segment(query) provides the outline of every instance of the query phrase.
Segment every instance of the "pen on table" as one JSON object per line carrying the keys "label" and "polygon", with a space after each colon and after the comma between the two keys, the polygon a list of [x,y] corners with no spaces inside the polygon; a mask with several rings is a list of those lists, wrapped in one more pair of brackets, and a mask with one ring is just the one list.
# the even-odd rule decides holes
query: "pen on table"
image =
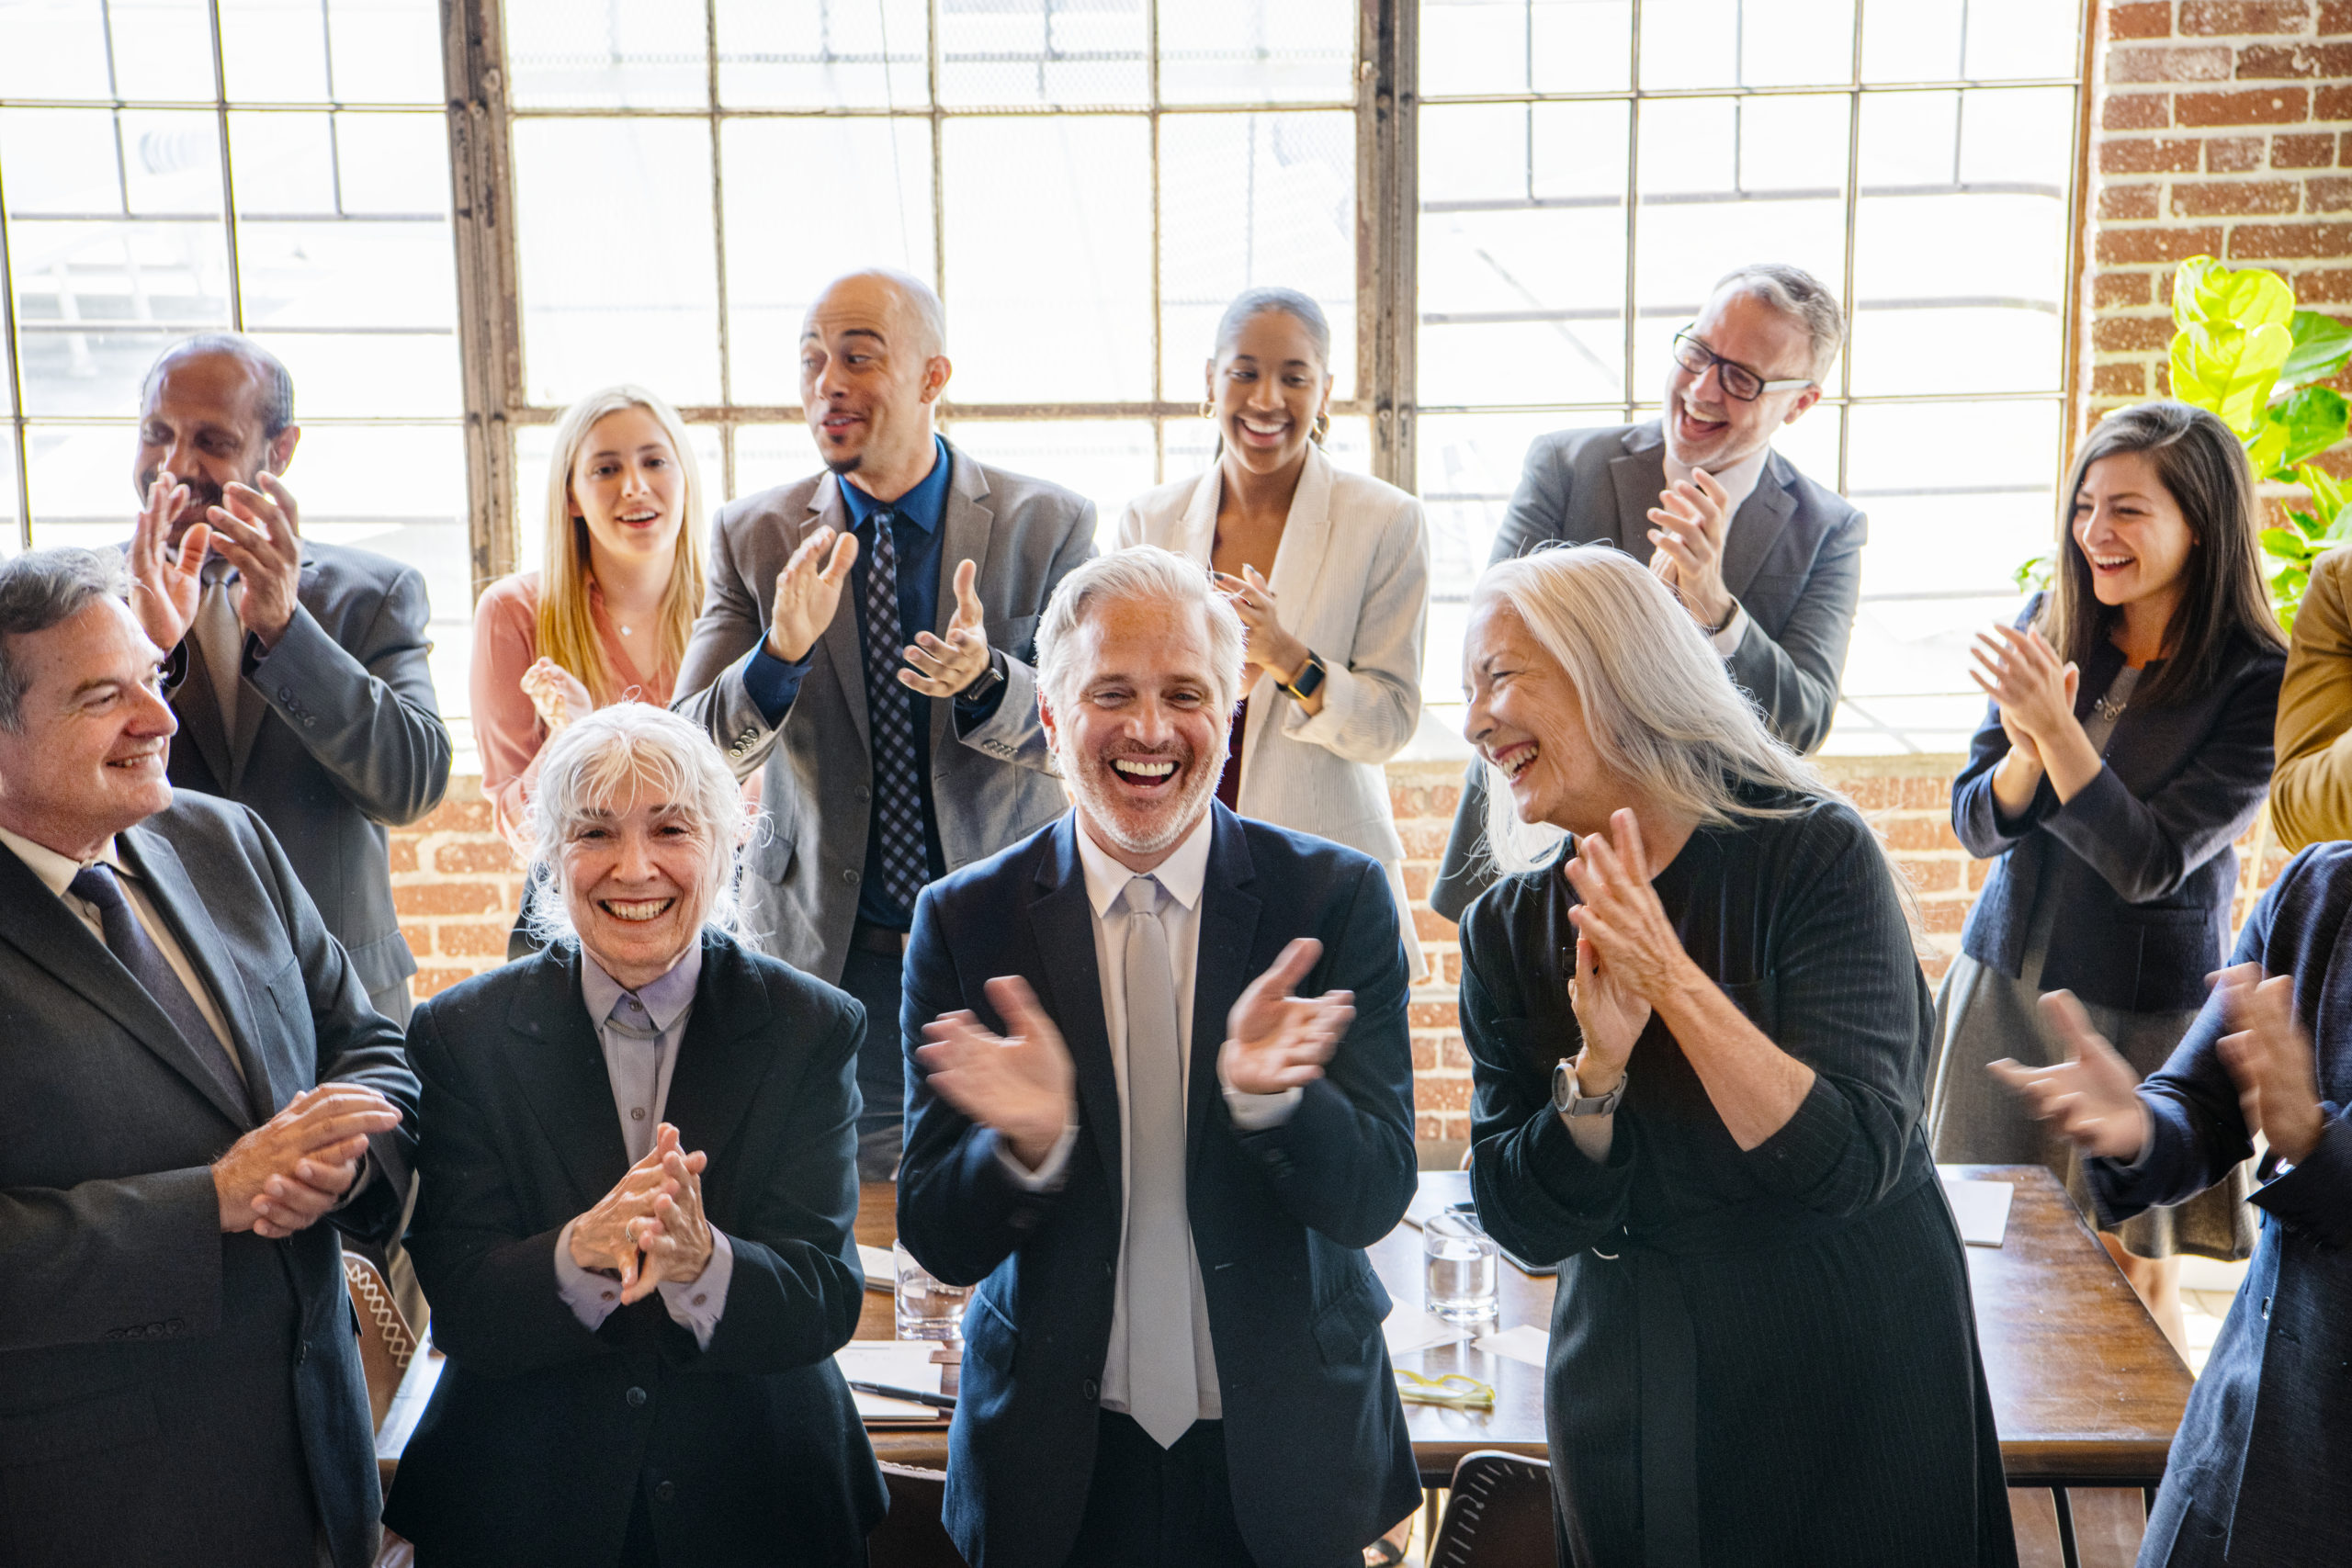
{"label": "pen on table", "polygon": [[898,1387],[876,1382],[849,1380],[849,1385],[853,1390],[878,1396],[915,1403],[944,1411],[953,1411],[957,1404],[955,1397]]}

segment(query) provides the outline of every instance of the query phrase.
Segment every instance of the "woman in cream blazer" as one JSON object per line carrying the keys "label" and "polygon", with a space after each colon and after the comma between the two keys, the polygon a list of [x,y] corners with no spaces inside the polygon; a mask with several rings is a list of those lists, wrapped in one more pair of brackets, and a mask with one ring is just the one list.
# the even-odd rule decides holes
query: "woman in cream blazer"
{"label": "woman in cream blazer", "polygon": [[1402,874],[1403,847],[1394,823],[1383,764],[1409,741],[1419,726],[1429,570],[1424,511],[1416,497],[1377,479],[1337,468],[1321,448],[1330,388],[1328,325],[1313,299],[1289,289],[1257,288],[1237,299],[1223,316],[1208,373],[1209,404],[1221,432],[1217,464],[1202,475],[1163,485],[1129,502],[1119,523],[1118,546],[1157,545],[1189,556],[1217,575],[1250,632],[1244,713],[1234,728],[1239,784],[1228,776],[1219,793],[1241,815],[1332,840],[1376,857],[1387,870],[1414,981],[1427,977]]}

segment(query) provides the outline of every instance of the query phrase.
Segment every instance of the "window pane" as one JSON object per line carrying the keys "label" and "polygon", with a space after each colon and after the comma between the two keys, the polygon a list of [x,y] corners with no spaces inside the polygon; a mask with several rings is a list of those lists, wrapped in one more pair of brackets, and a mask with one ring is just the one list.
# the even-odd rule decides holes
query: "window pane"
{"label": "window pane", "polygon": [[379,112],[306,113],[232,111],[230,117],[235,197],[240,216],[424,215],[446,219],[451,199],[446,130],[440,116]]}
{"label": "window pane", "polygon": [[0,426],[0,559],[18,551],[21,540],[16,442],[13,429]]}
{"label": "window pane", "polygon": [[55,216],[118,215],[125,211],[115,113],[105,109],[10,109],[0,110],[0,157],[6,168],[6,196],[11,220],[36,213]]}
{"label": "window pane", "polygon": [[679,405],[718,401],[718,314],[708,126],[700,120],[526,120],[513,126],[526,394],[535,402],[559,406],[588,390],[619,381],[639,381]]}
{"label": "window pane", "polygon": [[128,415],[136,406],[136,389],[152,358],[169,339],[191,331],[229,326],[226,245],[220,222],[83,222],[11,221],[8,238],[20,337],[19,367],[27,410],[35,413]]}
{"label": "window pane", "polygon": [[1358,9],[1354,0],[1188,0],[1159,6],[1159,93],[1164,102],[1297,102],[1353,100]]}
{"label": "window pane", "polygon": [[1965,76],[1973,80],[2069,77],[2079,66],[2079,32],[2084,6],[2052,4],[2048,0],[1971,0],[1966,12]]}
{"label": "window pane", "polygon": [[441,222],[392,222],[330,219],[312,221],[248,221],[238,232],[246,329],[391,328],[405,331],[430,330],[455,334],[457,312],[448,232]]}
{"label": "window pane", "polygon": [[241,220],[255,213],[280,216],[333,214],[337,207],[333,117],[329,113],[232,112],[229,118],[234,196]]}
{"label": "window pane", "polygon": [[1151,361],[1149,130],[1141,116],[952,119],[944,130],[947,264],[945,296],[958,352],[949,400],[1067,401],[1149,400],[1156,378]]}
{"label": "window pane", "polygon": [[[755,405],[798,402],[798,335],[808,307],[831,278],[864,265],[886,265],[928,279],[933,273],[930,132],[923,119],[846,118],[832,119],[752,119],[723,122],[730,370],[735,400]],[[824,243],[808,243],[811,219],[822,224]],[[951,355],[963,341],[951,322]]]}
{"label": "window pane", "polygon": [[[1849,82],[1852,78],[1854,0],[1740,0],[1738,17],[1742,84],[1749,86],[1812,85]],[[1654,36],[1646,25],[1650,8],[1645,6],[1645,37]]]}
{"label": "window pane", "polygon": [[718,0],[716,8],[720,102],[732,107],[928,107],[927,7],[923,0]]}
{"label": "window pane", "polygon": [[1862,405],[1852,410],[1848,496],[1871,516],[1871,543],[1864,558],[1863,592],[1870,595],[2007,591],[2015,567],[2045,548],[2052,536],[2061,420],[2054,400],[1920,405]]}
{"label": "window pane", "polygon": [[136,428],[127,421],[119,424],[57,426],[28,424],[26,431],[28,475],[34,522],[32,541],[36,548],[66,546],[102,547],[129,538],[138,505],[132,476]]}
{"label": "window pane", "polygon": [[219,128],[216,116],[209,111],[125,110],[119,114],[122,156],[129,210],[135,215],[185,214],[217,215],[222,207]]}
{"label": "window pane", "polygon": [[1959,179],[1959,92],[1927,92],[1863,94],[1857,164],[1862,195],[1885,194],[1887,187],[1948,186]]}
{"label": "window pane", "polygon": [[987,0],[986,6],[943,7],[940,16],[941,101],[955,106],[1142,106],[1148,98],[1145,0],[1099,0],[1080,10],[1057,0]]}
{"label": "window pane", "polygon": [[0,6],[0,96],[185,101],[209,101],[213,97],[212,52],[209,14],[205,0],[15,0]]}
{"label": "window pane", "polygon": [[1967,91],[1960,95],[1961,157],[1960,178],[1972,183],[2017,182],[2038,186],[2036,193],[2063,202],[2070,172],[2075,96],[2072,87]]}
{"label": "window pane", "polygon": [[218,0],[223,67],[230,101],[294,102],[322,101],[330,96],[322,0]]}
{"label": "window pane", "polygon": [[1164,397],[1180,400],[1196,396],[1217,321],[1227,300],[1247,288],[1272,285],[1301,289],[1320,303],[1330,329],[1334,398],[1351,398],[1355,388],[1355,135],[1351,113],[1318,113],[1170,116],[1161,120],[1161,329]]}
{"label": "window pane", "polygon": [[254,335],[285,363],[296,385],[298,417],[319,416],[346,419],[406,419],[458,416],[463,410],[455,333],[401,333],[274,332],[256,326]]}
{"label": "window pane", "polygon": [[805,423],[739,427],[735,433],[736,469],[736,496],[746,496],[810,475],[821,466],[817,447]]}
{"label": "window pane", "polygon": [[1969,0],[1867,0],[1864,17],[1862,74],[1866,82],[1916,82],[1956,80],[1960,75]]}
{"label": "window pane", "polygon": [[1053,421],[1036,422],[961,421],[945,429],[948,438],[980,460],[1012,472],[1046,478],[1092,501],[1096,507],[1098,548],[1114,548],[1118,519],[1126,502],[1155,485],[1155,445],[1152,425],[1148,421]]}
{"label": "window pane", "polygon": [[1856,307],[1851,344],[1853,391],[1871,394],[2056,389],[2061,369],[2064,204],[2052,197],[1990,195],[1865,197],[1857,205]]}
{"label": "window pane", "polygon": [[1419,28],[1420,89],[1424,96],[1477,93],[1605,91],[1624,88],[1629,76],[1630,0],[1422,0]]}
{"label": "window pane", "polygon": [[708,61],[704,0],[631,0],[630,4],[584,6],[572,0],[503,0],[512,99],[516,107],[700,107],[707,104]]}
{"label": "window pane", "polygon": [[343,102],[437,104],[446,99],[438,0],[328,0],[330,61],[334,95]]}

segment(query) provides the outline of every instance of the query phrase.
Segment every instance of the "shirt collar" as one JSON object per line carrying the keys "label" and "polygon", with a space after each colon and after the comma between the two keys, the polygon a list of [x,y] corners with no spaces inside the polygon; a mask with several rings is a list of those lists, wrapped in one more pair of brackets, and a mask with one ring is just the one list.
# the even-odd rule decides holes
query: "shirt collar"
{"label": "shirt collar", "polygon": [[[692,1002],[697,985],[703,948],[698,939],[688,947],[676,964],[662,976],[637,988],[634,994],[645,1009],[654,1030],[667,1032]],[[602,968],[582,947],[582,981],[583,999],[592,1019],[600,1030],[621,998],[630,993]]]}
{"label": "shirt collar", "polygon": [[929,533],[937,533],[941,524],[950,473],[950,456],[943,438],[934,434],[934,463],[922,480],[895,502],[885,502],[858,488],[845,476],[837,477],[836,483],[849,513],[853,529],[864,525],[875,512],[886,507]]}
{"label": "shirt collar", "polygon": [[[1735,514],[1754,491],[1771,456],[1770,444],[1725,468],[1709,470],[1727,492],[1726,519]],[[1692,470],[1690,466],[1678,461],[1668,450],[1665,457],[1665,470],[1669,484],[1690,480]]]}
{"label": "shirt collar", "polygon": [[1204,884],[1206,862],[1212,840],[1215,813],[1213,807],[1162,863],[1148,874],[1136,874],[1118,861],[1093,840],[1082,820],[1073,822],[1090,900],[1098,919],[1108,917],[1113,906],[1124,897],[1125,886],[1137,874],[1152,875],[1167,894],[1189,912],[1196,908]]}
{"label": "shirt collar", "polygon": [[[0,843],[14,852],[55,896],[64,897],[74,877],[90,863],[82,863],[5,829],[0,829]],[[136,877],[120,858],[118,841],[110,837],[96,862],[107,863],[120,875]]]}

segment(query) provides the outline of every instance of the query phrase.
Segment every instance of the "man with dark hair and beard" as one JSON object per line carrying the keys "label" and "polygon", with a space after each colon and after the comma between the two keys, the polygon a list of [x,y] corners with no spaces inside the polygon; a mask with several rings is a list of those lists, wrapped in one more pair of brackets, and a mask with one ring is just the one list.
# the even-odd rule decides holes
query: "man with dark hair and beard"
{"label": "man with dark hair and beard", "polygon": [[417,821],[441,802],[451,769],[451,740],[438,714],[427,658],[427,595],[421,573],[379,554],[301,538],[297,500],[282,480],[302,433],[294,420],[292,378],[275,355],[242,335],[217,333],[184,340],[164,350],[145,378],[133,475],[142,505],[128,551],[134,609],[148,637],[166,651],[165,691],[182,731],[169,756],[172,784],[247,805],[273,831],[332,934],[343,944],[376,1010],[403,1024],[410,1014],[408,977],[417,967],[398,925],[390,882],[387,828]]}
{"label": "man with dark hair and beard", "polygon": [[865,270],[835,280],[808,310],[800,344],[803,408],[827,471],[731,502],[713,524],[706,605],[680,666],[673,708],[708,729],[741,779],[758,772],[774,831],[750,849],[743,895],[748,936],[768,953],[857,997],[868,1020],[861,1060],[860,1171],[868,1179],[888,1179],[899,1161],[903,1068],[899,1024],[903,956],[917,895],[930,881],[991,853],[1055,818],[1064,804],[1036,713],[1032,646],[1038,615],[1059,580],[1094,552],[1095,508],[1069,490],[979,463],[933,432],[935,406],[951,373],[940,300],[926,284],[900,273]]}

